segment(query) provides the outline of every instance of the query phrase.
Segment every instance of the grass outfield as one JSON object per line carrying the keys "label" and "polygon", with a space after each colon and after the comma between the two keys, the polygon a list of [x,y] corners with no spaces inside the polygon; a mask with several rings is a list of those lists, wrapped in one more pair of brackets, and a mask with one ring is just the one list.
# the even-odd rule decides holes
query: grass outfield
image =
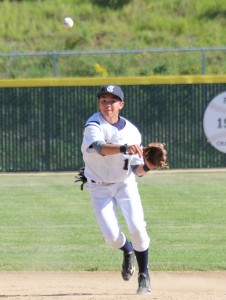
{"label": "grass outfield", "polygon": [[[113,250],[106,245],[101,235],[95,220],[88,194],[86,189],[82,192],[78,183],[74,184],[74,173],[58,174],[0,174],[0,270],[62,270],[66,271],[95,270],[120,270],[122,252]],[[226,241],[225,237],[226,229],[226,186],[225,182],[226,170],[187,170],[177,172],[171,171],[157,171],[138,179],[149,233],[151,237],[150,268],[157,271],[164,270],[226,270]],[[126,225],[121,217],[122,228],[127,233]]]}

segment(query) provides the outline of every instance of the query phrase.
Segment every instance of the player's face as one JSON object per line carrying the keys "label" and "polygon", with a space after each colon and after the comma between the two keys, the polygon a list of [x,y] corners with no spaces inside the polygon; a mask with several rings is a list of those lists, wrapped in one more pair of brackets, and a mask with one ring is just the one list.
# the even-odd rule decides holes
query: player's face
{"label": "player's face", "polygon": [[122,101],[117,97],[113,95],[109,94],[104,94],[100,96],[98,104],[100,110],[104,118],[110,123],[116,123],[118,120],[119,113],[122,108],[123,108],[124,104],[124,102]]}

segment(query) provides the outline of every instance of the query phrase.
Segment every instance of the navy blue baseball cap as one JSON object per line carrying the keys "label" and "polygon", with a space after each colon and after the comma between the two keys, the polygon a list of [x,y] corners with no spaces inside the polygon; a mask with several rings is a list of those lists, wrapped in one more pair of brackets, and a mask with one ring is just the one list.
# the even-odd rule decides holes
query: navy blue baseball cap
{"label": "navy blue baseball cap", "polygon": [[97,96],[99,99],[101,95],[106,94],[111,94],[116,96],[122,101],[124,101],[124,95],[122,90],[121,87],[120,87],[116,85],[105,85],[105,87],[104,85],[98,93],[97,92]]}

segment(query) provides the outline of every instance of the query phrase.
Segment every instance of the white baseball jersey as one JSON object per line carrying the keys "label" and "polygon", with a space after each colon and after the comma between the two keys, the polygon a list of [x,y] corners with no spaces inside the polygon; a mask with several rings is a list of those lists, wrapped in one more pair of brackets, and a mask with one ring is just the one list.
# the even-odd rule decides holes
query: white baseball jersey
{"label": "white baseball jersey", "polygon": [[124,144],[131,145],[137,144],[141,145],[141,135],[137,128],[130,122],[126,118],[119,117],[125,121],[125,128],[119,129],[107,122],[102,116],[100,112],[97,112],[90,117],[86,123],[82,145],[81,149],[83,154],[83,159],[85,163],[85,175],[87,178],[96,182],[107,183],[123,182],[131,175],[133,176],[130,166],[143,164],[143,158],[139,158],[139,156],[120,153],[118,154],[103,156],[97,153],[95,149],[92,148],[92,144],[97,141],[102,141],[105,143],[124,145]]}

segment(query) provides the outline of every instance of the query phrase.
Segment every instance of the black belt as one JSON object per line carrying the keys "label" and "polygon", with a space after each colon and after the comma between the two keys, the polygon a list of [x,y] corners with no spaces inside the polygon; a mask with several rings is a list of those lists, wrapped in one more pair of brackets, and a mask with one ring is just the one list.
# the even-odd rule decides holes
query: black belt
{"label": "black belt", "polygon": [[102,184],[111,184],[113,183],[101,182],[97,182],[91,179],[90,180],[91,183]]}

